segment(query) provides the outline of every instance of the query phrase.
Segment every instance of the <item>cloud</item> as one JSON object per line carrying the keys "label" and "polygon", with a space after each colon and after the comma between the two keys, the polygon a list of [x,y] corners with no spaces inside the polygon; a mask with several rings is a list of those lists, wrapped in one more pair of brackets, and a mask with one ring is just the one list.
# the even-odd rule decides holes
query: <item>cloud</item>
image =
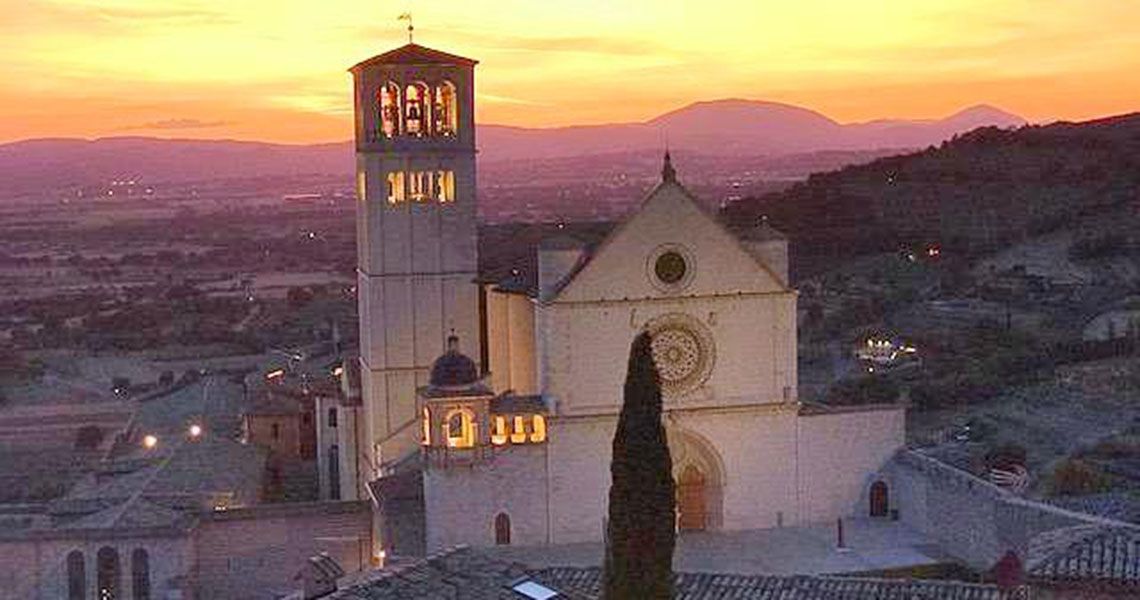
{"label": "cloud", "polygon": [[124,130],[166,130],[189,129],[196,129],[220,127],[232,124],[227,121],[207,121],[191,118],[172,118],[135,125],[120,127]]}

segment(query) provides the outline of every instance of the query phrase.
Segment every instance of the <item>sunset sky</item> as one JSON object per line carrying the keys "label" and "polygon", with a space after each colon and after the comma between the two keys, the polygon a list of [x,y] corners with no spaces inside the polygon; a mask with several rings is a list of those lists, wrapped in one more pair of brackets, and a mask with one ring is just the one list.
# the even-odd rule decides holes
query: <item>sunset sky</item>
{"label": "sunset sky", "polygon": [[973,104],[989,103],[1036,121],[1087,118],[1140,110],[1140,3],[1129,0],[684,0],[226,0],[0,0],[0,142],[37,137],[143,135],[301,142],[336,141],[350,138],[350,65],[407,41],[399,13],[413,12],[418,43],[481,60],[476,72],[480,123],[543,126],[644,120],[694,101],[733,97],[781,101],[814,109],[842,122],[889,117],[937,118]]}

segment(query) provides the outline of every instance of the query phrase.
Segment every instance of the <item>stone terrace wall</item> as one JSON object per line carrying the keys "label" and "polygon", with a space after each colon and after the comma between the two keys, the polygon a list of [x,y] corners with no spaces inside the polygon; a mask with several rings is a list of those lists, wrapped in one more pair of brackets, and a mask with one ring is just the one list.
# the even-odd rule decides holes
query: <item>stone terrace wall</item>
{"label": "stone terrace wall", "polygon": [[371,547],[371,510],[368,502],[329,502],[265,505],[214,513],[203,518],[195,534],[197,555],[196,598],[232,598],[236,599],[277,598],[301,587],[301,582],[292,580],[311,556],[326,551],[348,574],[369,567]]}
{"label": "stone terrace wall", "polygon": [[980,478],[913,450],[902,450],[895,455],[883,471],[890,489],[891,507],[898,510],[900,519],[907,525],[936,541],[945,552],[977,569],[990,569],[1007,551],[1012,550],[1024,559],[1030,539],[1040,533],[1062,527],[1084,524],[1125,525],[1116,521],[1076,512],[1021,498]]}

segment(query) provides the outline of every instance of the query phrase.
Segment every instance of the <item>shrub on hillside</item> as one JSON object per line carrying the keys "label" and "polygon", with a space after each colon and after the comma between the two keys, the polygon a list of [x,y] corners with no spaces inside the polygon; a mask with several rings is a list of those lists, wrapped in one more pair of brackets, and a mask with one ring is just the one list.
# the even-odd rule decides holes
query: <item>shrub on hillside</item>
{"label": "shrub on hillside", "polygon": [[1099,493],[1107,491],[1111,488],[1111,478],[1094,465],[1084,460],[1071,458],[1064,460],[1056,466],[1050,475],[1047,484],[1048,493],[1053,496],[1076,495]]}

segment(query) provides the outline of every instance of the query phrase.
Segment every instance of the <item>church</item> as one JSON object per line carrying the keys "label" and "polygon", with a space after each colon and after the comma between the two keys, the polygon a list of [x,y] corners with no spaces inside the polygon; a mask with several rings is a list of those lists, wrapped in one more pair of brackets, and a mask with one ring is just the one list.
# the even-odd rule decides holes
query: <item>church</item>
{"label": "church", "polygon": [[474,61],[411,43],[354,65],[361,399],[352,418],[363,435],[340,441],[340,472],[369,493],[376,506],[378,546],[390,555],[431,552],[455,545],[558,544],[602,540],[609,482],[610,447],[620,409],[629,345],[638,332],[649,331],[663,387],[665,424],[677,483],[678,529],[725,531],[804,525],[886,509],[880,470],[904,442],[904,409],[898,405],[830,408],[801,403],[797,391],[797,295],[788,277],[788,239],[765,222],[743,236],[729,231],[690,194],[665,153],[660,180],[634,211],[599,243],[587,244],[566,235],[544,240],[538,251],[537,290],[521,292],[481,277],[478,269]]}

